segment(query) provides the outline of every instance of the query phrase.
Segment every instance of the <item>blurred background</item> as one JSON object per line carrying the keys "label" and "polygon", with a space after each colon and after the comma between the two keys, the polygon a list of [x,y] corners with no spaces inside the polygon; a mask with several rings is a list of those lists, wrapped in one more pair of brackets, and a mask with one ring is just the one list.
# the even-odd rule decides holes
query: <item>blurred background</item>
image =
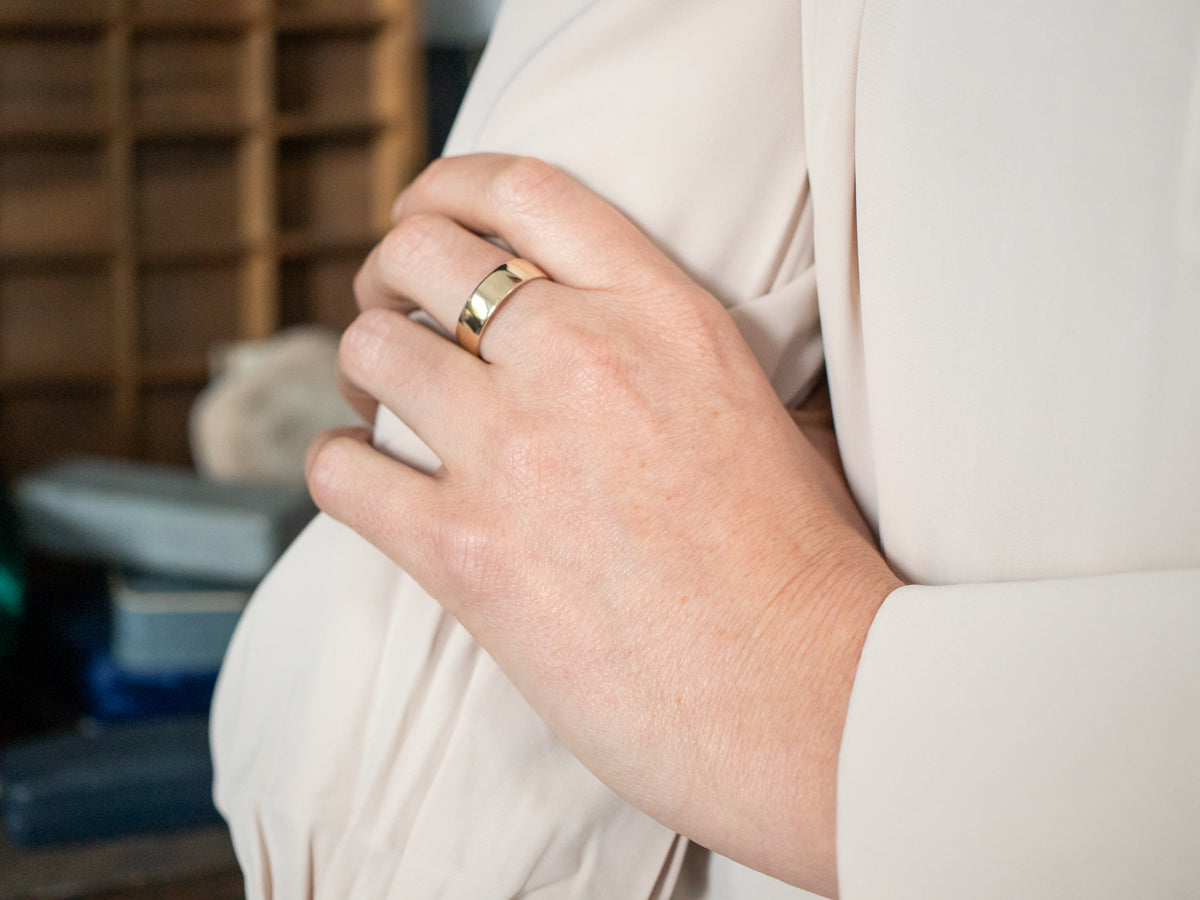
{"label": "blurred background", "polygon": [[0,897],[228,898],[243,896],[227,838],[208,802],[205,717],[221,653],[253,587],[313,512],[300,479],[302,449],[316,430],[353,419],[333,388],[336,335],[355,315],[351,281],[362,258],[387,227],[392,198],[442,146],[499,0],[0,0],[0,565]]}

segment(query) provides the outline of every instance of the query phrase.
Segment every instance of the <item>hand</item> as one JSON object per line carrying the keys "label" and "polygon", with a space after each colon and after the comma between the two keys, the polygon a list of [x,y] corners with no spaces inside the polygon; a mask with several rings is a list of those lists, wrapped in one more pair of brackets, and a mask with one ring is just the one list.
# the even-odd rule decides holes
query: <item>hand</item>
{"label": "hand", "polygon": [[[843,482],[791,421],[721,304],[694,284],[621,215],[560,171],[531,160],[485,155],[437,161],[399,198],[393,229],[367,259],[355,284],[362,314],[344,335],[340,360],[346,382],[408,422],[445,464],[429,477],[375,451],[361,433],[331,433],[310,451],[308,479],[316,503],[381,548],[469,629],[566,745],[605,782],[660,822],[758,869],[830,893],[836,888],[834,834],[837,753],[855,666],[873,614],[897,581],[863,532]],[[514,255],[532,260],[553,279],[528,282],[493,316],[478,359],[404,314],[419,306],[451,333],[464,303],[479,279]],[[478,235],[499,238],[512,254]]]}

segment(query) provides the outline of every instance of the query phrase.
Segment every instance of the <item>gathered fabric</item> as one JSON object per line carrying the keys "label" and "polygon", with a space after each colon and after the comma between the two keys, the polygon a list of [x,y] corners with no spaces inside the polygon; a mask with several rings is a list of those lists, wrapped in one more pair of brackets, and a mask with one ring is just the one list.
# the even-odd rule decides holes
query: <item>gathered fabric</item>
{"label": "gathered fabric", "polygon": [[[1200,384],[1200,6],[1175,0],[1136,4],[1025,0],[990,6],[823,0],[512,0],[504,5],[446,151],[532,154],[560,166],[612,202],[727,308],[786,406],[802,399],[826,370],[846,479],[890,563],[911,582],[886,599],[868,638],[851,699],[838,773],[838,867],[843,898],[1196,896],[1200,891],[1200,657],[1194,645],[1200,622]],[[218,687],[212,725],[217,804],[229,821],[250,898],[760,898],[804,894],[693,847],[613,794],[567,753],[471,636],[396,565],[345,527],[319,516],[260,587],[234,637]],[[438,460],[397,418],[380,410],[376,446],[427,471]]]}

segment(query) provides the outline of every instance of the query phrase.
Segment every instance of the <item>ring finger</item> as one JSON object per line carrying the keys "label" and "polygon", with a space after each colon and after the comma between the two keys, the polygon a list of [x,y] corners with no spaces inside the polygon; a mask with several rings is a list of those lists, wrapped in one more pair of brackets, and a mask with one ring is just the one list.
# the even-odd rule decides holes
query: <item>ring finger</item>
{"label": "ring finger", "polygon": [[355,279],[355,292],[360,310],[383,307],[407,313],[419,309],[427,312],[446,334],[453,336],[459,316],[472,291],[488,273],[512,258],[512,254],[474,234],[451,220],[439,215],[421,214],[403,218],[370,253]]}

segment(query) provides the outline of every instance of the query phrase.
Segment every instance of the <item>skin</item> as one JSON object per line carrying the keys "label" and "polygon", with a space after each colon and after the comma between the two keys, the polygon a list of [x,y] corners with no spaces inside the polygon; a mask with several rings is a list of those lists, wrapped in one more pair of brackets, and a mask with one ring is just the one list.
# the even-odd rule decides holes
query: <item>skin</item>
{"label": "skin", "polygon": [[[621,796],[672,829],[756,869],[831,896],[836,893],[836,765],[850,691],[868,627],[886,595],[900,584],[871,541],[843,480],[825,419],[804,432],[782,406],[727,313],[611,206],[556,169],[532,159],[479,155],[437,161],[398,199],[391,231],[365,261],[354,286],[362,312],[344,335],[339,362],[347,392],[369,420],[380,402],[412,427],[445,463],[433,476],[417,472],[371,448],[367,431],[332,432],[317,440],[309,454],[308,479],[316,503],[387,553],[470,630],[569,749]],[[482,342],[484,362],[405,315],[419,306],[451,333],[463,303],[480,278],[515,254],[536,262],[553,279],[528,282],[496,313]],[[495,236],[512,254],[478,235]]]}

